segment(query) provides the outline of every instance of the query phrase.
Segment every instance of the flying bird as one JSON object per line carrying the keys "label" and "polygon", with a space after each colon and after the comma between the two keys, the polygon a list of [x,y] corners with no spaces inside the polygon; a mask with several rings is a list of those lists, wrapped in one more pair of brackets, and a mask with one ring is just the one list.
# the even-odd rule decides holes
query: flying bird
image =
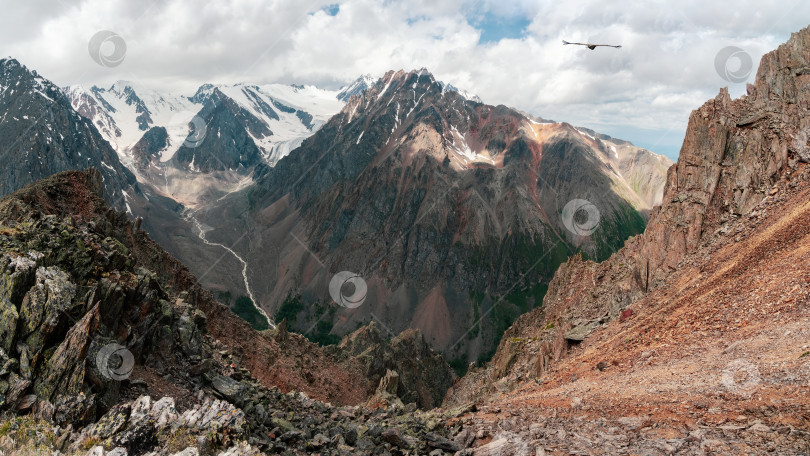
{"label": "flying bird", "polygon": [[564,41],[562,41],[564,45],[579,45],[586,46],[588,49],[593,50],[597,47],[601,47],[599,46],[605,47],[620,48],[623,46],[619,45],[598,44],[582,43],[574,43],[563,40]]}

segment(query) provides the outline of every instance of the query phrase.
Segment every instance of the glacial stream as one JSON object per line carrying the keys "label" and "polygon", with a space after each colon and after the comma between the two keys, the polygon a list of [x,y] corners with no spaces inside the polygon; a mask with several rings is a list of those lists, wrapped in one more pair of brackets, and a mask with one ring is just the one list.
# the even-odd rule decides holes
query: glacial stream
{"label": "glacial stream", "polygon": [[195,216],[188,212],[188,217],[195,225],[198,231],[198,237],[207,245],[220,247],[224,249],[236,258],[242,265],[242,274],[246,290],[249,298],[254,307],[265,319],[270,328],[275,329],[276,327],[274,323],[263,309],[258,305],[250,287],[249,280],[247,275],[248,263],[243,259],[233,250],[225,245],[207,240],[205,236],[205,231],[201,223],[197,220]]}

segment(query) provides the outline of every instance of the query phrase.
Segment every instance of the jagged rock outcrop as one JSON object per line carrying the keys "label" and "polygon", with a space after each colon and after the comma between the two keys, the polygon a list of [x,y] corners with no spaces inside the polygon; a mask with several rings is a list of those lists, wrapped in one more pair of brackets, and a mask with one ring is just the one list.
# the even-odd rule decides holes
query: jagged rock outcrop
{"label": "jagged rock outcrop", "polygon": [[418,330],[407,330],[387,342],[378,325],[374,322],[343,338],[337,349],[346,355],[355,357],[364,367],[366,377],[370,379],[372,385],[379,385],[372,401],[378,400],[384,404],[389,395],[399,399],[405,404],[416,403],[420,408],[429,409],[440,406],[447,391],[458,378],[442,356],[432,350]]}

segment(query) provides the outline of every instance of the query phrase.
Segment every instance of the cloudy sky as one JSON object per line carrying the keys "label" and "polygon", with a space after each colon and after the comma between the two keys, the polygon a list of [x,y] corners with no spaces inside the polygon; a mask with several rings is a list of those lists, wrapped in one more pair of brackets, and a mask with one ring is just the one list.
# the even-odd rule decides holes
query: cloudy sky
{"label": "cloudy sky", "polygon": [[[0,0],[0,56],[11,56],[61,85],[107,85],[121,78],[159,89],[192,93],[201,82],[300,83],[336,88],[364,74],[381,76],[386,70],[428,68],[437,78],[479,95],[487,103],[508,105],[541,117],[589,127],[676,158],[690,112],[727,85],[735,97],[744,93],[746,81],[753,82],[760,57],[789,38],[790,33],[810,24],[810,3],[805,0],[727,2],[710,0],[651,1],[437,0],[33,0],[20,1]],[[127,48],[121,64],[107,67],[95,63],[87,49],[92,36],[105,29],[121,36]],[[561,40],[622,44],[622,49],[563,46]],[[104,56],[115,51],[112,40],[101,47]]]}

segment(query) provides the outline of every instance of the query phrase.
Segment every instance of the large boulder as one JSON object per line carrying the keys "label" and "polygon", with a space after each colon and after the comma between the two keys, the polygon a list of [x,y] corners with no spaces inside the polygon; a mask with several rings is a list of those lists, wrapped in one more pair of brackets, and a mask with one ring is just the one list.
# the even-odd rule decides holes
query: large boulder
{"label": "large boulder", "polygon": [[77,394],[83,391],[86,368],[86,360],[91,341],[99,323],[99,310],[97,305],[70,329],[62,342],[56,349],[48,361],[44,364],[42,372],[35,381],[35,391],[40,398],[53,400],[57,394]]}

